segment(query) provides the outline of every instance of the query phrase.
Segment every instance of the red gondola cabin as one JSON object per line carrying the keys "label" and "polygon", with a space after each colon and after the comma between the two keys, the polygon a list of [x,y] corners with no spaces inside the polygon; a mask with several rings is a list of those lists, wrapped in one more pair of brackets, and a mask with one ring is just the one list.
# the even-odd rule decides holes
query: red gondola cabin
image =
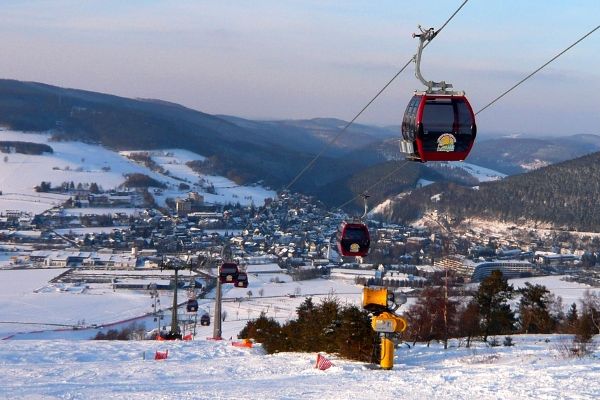
{"label": "red gondola cabin", "polygon": [[200,319],[200,322],[201,326],[209,326],[210,324],[210,318],[209,314],[203,314]]}
{"label": "red gondola cabin", "polygon": [[246,273],[244,272],[239,272],[237,278],[235,282],[235,287],[243,288],[247,288],[248,286],[248,277]]}
{"label": "red gondola cabin", "polygon": [[219,278],[221,283],[234,283],[237,278],[239,271],[236,263],[223,263],[219,270]]}
{"label": "red gondola cabin", "polygon": [[189,299],[187,302],[186,307],[186,311],[189,313],[194,313],[198,311],[198,303],[196,299]]}
{"label": "red gondola cabin", "polygon": [[466,159],[473,145],[476,135],[476,126],[474,113],[466,97],[462,94],[438,94],[416,93],[410,101],[406,109],[402,124],[402,135],[404,139],[401,143],[401,148],[404,153],[408,153],[408,159],[424,162],[431,161],[462,161]]}
{"label": "red gondola cabin", "polygon": [[358,256],[363,257],[368,254],[370,243],[370,237],[368,229],[366,225],[362,223],[350,223],[343,221],[338,228],[337,237],[337,244],[338,252],[343,256]]}

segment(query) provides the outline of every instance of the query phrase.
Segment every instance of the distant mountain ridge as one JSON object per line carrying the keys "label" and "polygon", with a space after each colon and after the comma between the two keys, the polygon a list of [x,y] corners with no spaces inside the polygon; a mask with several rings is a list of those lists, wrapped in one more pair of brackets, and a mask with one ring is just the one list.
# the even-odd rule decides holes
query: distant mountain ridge
{"label": "distant mountain ridge", "polygon": [[[256,122],[233,117],[221,118],[187,108],[178,104],[152,99],[132,99],[82,90],[62,88],[41,83],[10,80],[0,80],[0,124],[15,130],[40,132],[51,131],[57,140],[79,140],[101,144],[116,150],[175,148],[187,149],[209,157],[211,166],[216,174],[224,175],[239,183],[262,181],[276,188],[284,186],[306,165],[317,151],[323,148],[323,139],[314,134],[319,121],[312,121],[309,128],[302,122]],[[318,191],[318,186],[339,178],[339,174],[350,174],[364,166],[363,160],[345,159],[333,159],[326,153],[315,167],[320,169],[319,183],[308,177],[297,182],[298,190]],[[375,140],[355,126],[352,135],[363,138],[353,148]],[[332,154],[337,155],[345,152],[333,146]],[[326,126],[325,131],[329,131],[330,121],[324,120]]]}
{"label": "distant mountain ridge", "polygon": [[570,136],[533,138],[511,137],[497,138],[477,141],[467,161],[471,163],[502,172],[511,175],[526,172],[541,167],[576,158],[600,150],[600,136],[588,134],[579,134]]}
{"label": "distant mountain ridge", "polygon": [[262,140],[271,141],[275,138],[285,141],[287,146],[293,146],[294,148],[315,153],[319,153],[326,146],[330,146],[324,154],[329,156],[338,157],[352,151],[360,150],[366,146],[378,143],[382,140],[397,136],[399,133],[389,129],[354,123],[336,141],[332,141],[349,122],[333,118],[316,118],[304,120],[262,120],[258,121],[245,119],[238,117],[223,115],[217,116],[255,133]]}

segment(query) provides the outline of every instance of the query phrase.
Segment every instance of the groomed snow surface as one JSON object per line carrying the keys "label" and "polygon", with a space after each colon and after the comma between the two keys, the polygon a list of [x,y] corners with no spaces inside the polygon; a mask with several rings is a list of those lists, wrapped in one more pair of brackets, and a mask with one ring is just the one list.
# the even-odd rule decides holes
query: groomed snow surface
{"label": "groomed snow surface", "polygon": [[[408,347],[402,344],[396,351],[395,365],[392,371],[373,370],[363,363],[344,360],[328,355],[335,365],[324,372],[314,368],[316,354],[298,353],[264,354],[259,345],[251,349],[234,347],[227,341],[156,342],[152,341],[111,342],[107,341],[0,341],[0,397],[26,399],[50,398],[73,399],[303,399],[597,399],[600,394],[600,366],[597,357],[569,358],[561,348],[569,341],[565,336],[514,336],[515,346],[488,348],[479,343],[473,348],[452,348],[444,351],[439,345]],[[168,350],[168,360],[154,361],[154,352]]]}

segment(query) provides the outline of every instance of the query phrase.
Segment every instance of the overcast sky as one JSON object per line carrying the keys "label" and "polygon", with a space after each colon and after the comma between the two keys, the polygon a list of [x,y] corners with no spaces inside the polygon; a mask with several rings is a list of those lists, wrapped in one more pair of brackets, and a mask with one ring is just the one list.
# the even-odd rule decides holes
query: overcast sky
{"label": "overcast sky", "polygon": [[[1,0],[0,5],[0,76],[109,93],[129,97],[156,98],[176,102],[203,112],[264,119],[335,117],[349,121],[416,51],[417,40],[410,37],[419,25],[438,28],[463,1],[459,0],[418,1],[390,0],[383,1],[271,0],[236,1],[80,0]],[[600,0],[471,0],[424,52],[422,70],[425,79],[450,81],[455,87],[466,91],[476,111],[600,23]],[[591,133],[600,134],[600,30],[485,112],[478,119],[479,130],[483,135],[495,133],[558,134]],[[358,121],[380,125],[398,125],[413,90],[421,88],[412,64]]]}

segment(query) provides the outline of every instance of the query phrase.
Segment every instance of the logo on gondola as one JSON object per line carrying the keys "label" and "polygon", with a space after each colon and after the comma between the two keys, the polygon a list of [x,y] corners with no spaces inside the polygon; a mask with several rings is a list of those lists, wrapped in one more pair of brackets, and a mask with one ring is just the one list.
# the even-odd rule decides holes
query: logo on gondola
{"label": "logo on gondola", "polygon": [[456,139],[454,135],[447,133],[445,133],[440,136],[437,140],[438,145],[437,147],[437,151],[444,152],[451,152],[455,150],[455,147]]}
{"label": "logo on gondola", "polygon": [[350,247],[350,252],[359,252],[360,248],[360,245],[357,243],[352,243]]}

